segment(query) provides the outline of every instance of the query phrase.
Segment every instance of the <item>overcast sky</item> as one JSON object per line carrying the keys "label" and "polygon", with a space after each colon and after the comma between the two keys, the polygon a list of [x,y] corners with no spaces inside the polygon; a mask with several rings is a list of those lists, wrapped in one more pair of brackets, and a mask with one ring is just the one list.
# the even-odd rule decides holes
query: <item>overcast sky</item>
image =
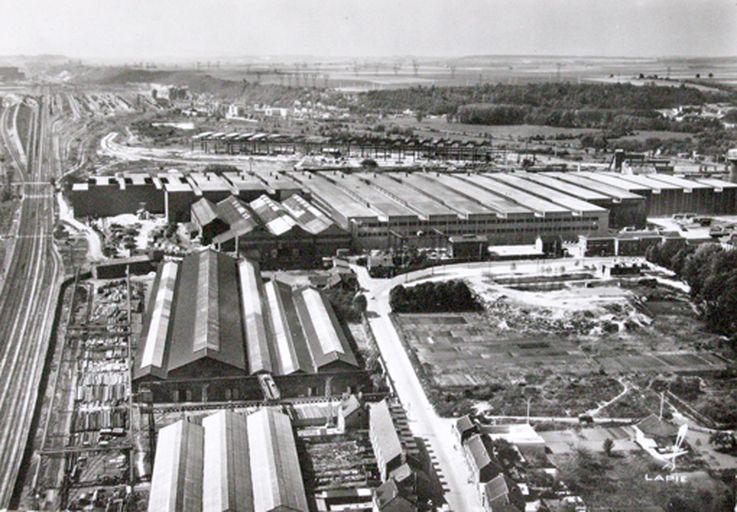
{"label": "overcast sky", "polygon": [[0,54],[56,53],[72,57],[133,58],[195,58],[225,56],[260,55],[373,56],[411,55],[426,56],[455,56],[477,54],[587,55],[604,56],[737,56],[737,0],[58,0],[2,0],[0,19]]}

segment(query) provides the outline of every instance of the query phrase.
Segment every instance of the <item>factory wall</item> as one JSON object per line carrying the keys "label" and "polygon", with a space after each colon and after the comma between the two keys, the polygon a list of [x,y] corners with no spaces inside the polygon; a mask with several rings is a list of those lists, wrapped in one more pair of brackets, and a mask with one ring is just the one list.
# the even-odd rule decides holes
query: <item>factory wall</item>
{"label": "factory wall", "polygon": [[[266,399],[257,376],[232,376],[224,375],[218,378],[169,379],[164,381],[148,380],[134,382],[139,400],[160,403],[195,402],[215,402],[232,400],[257,401]],[[316,396],[339,396],[345,392],[356,393],[368,393],[373,391],[373,383],[370,372],[362,370],[336,371],[313,374],[296,374],[272,377],[283,399]]]}
{"label": "factory wall", "polygon": [[121,189],[117,183],[109,185],[89,185],[89,190],[81,191],[72,189],[65,194],[74,210],[74,215],[79,218],[86,217],[105,217],[137,212],[142,206],[151,213],[164,214],[164,192],[153,185],[127,185],[125,189]]}
{"label": "factory wall", "polygon": [[411,241],[417,239],[417,231],[430,232],[436,229],[441,231],[447,236],[455,236],[470,234],[487,236],[489,245],[502,245],[533,244],[539,235],[560,235],[566,240],[576,240],[579,234],[604,234],[609,226],[608,211],[599,213],[592,213],[581,216],[569,216],[553,218],[534,217],[523,219],[495,219],[476,221],[470,221],[461,219],[451,222],[434,223],[421,221],[398,223],[365,223],[356,226],[354,242],[357,249],[367,250],[372,249],[383,249],[389,247],[392,241],[390,229]]}

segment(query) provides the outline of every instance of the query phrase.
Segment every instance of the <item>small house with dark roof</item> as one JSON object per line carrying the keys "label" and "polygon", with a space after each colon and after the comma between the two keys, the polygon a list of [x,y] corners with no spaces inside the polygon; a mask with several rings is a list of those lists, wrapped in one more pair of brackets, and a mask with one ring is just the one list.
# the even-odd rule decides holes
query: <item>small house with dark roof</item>
{"label": "small house with dark roof", "polygon": [[352,393],[349,397],[344,400],[340,405],[338,416],[338,426],[339,430],[343,431],[351,429],[362,429],[366,428],[367,420],[367,412],[357,397]]}
{"label": "small house with dark roof", "polygon": [[499,474],[481,487],[482,503],[485,511],[490,512],[524,512],[525,508],[525,501],[520,489],[509,477],[504,474]]}
{"label": "small house with dark roof", "polygon": [[372,512],[412,512],[417,510],[413,497],[409,495],[396,483],[394,479],[389,479],[374,490],[372,508]]}
{"label": "small house with dark roof", "polygon": [[466,460],[470,468],[474,482],[478,485],[488,482],[497,476],[502,473],[502,468],[494,458],[490,439],[486,435],[474,434],[467,441],[464,445],[464,452]]}
{"label": "small house with dark roof", "polygon": [[677,427],[663,420],[654,414],[651,414],[642,420],[634,426],[637,437],[647,438],[651,439],[667,441],[672,441],[676,438],[678,431]]}
{"label": "small house with dark roof", "polygon": [[453,424],[453,430],[460,445],[464,444],[473,434],[478,433],[478,428],[468,415],[466,415],[457,419]]}

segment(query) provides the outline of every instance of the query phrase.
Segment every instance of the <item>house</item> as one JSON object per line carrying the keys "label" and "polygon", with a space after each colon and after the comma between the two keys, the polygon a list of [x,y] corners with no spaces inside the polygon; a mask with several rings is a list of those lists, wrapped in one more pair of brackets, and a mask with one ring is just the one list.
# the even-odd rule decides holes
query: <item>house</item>
{"label": "house", "polygon": [[396,483],[394,479],[389,479],[373,491],[374,492],[372,512],[407,512],[418,511],[411,496],[408,496],[404,490]]}
{"label": "house", "polygon": [[458,440],[460,445],[463,445],[471,435],[478,433],[478,428],[467,414],[458,419],[453,423],[452,428]]}
{"label": "house", "polygon": [[497,476],[502,473],[502,468],[494,458],[490,439],[487,436],[479,434],[473,434],[464,445],[464,453],[472,474],[475,484],[480,485],[490,481]]}
{"label": "house", "polygon": [[642,420],[634,426],[635,433],[637,438],[643,438],[669,440],[672,442],[676,438],[678,431],[677,427],[663,420],[654,414],[651,414]]}
{"label": "house", "polygon": [[338,414],[338,428],[342,431],[350,429],[362,429],[366,428],[367,420],[367,414],[365,409],[355,394],[352,394],[342,402]]}
{"label": "house", "polygon": [[488,512],[525,512],[525,500],[519,487],[510,478],[503,474],[500,474],[482,486],[481,492],[483,509]]}

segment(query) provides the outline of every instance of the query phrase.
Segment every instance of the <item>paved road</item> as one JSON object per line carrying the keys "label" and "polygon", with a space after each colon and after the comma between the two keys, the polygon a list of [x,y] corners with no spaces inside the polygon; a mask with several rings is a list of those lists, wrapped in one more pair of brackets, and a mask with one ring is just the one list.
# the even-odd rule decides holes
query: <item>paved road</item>
{"label": "paved road", "polygon": [[[396,393],[407,412],[413,434],[424,439],[428,445],[446,490],[446,500],[453,511],[461,512],[482,510],[478,491],[471,482],[471,475],[460,448],[456,444],[451,431],[452,420],[438,416],[435,412],[426,395],[390,318],[389,292],[396,285],[430,279],[442,279],[461,278],[493,273],[509,273],[513,263],[515,272],[536,270],[551,263],[543,260],[528,261],[457,264],[414,272],[391,279],[372,279],[364,267],[353,266],[362,288],[367,290],[369,322],[395,388]],[[583,260],[586,264],[611,264],[617,258],[587,258]],[[556,267],[564,266],[574,268],[575,260],[555,260]],[[562,421],[577,423],[577,418],[558,418]],[[522,417],[507,417],[506,419],[527,419]],[[530,418],[540,420],[551,418]],[[621,419],[608,419],[615,422]]]}
{"label": "paved road", "polygon": [[[17,237],[0,304],[0,411],[0,508],[9,506],[28,437],[46,352],[59,280],[60,260],[52,242],[54,216],[52,188],[46,184],[50,178],[56,157],[51,150],[51,123],[46,96],[36,100],[33,136],[28,148],[26,168],[19,171],[24,183]],[[0,129],[6,130],[3,122]]]}
{"label": "paved road", "polygon": [[394,385],[396,392],[408,415],[410,429],[414,435],[425,440],[446,491],[446,498],[451,510],[461,512],[482,510],[480,499],[475,487],[470,481],[471,476],[460,449],[456,444],[451,430],[452,420],[440,417],[435,412],[426,395],[389,317],[388,294],[392,284],[385,280],[372,280],[364,267],[356,267],[361,286],[369,290],[376,299],[369,301],[368,311],[375,314],[370,316],[370,325]]}

